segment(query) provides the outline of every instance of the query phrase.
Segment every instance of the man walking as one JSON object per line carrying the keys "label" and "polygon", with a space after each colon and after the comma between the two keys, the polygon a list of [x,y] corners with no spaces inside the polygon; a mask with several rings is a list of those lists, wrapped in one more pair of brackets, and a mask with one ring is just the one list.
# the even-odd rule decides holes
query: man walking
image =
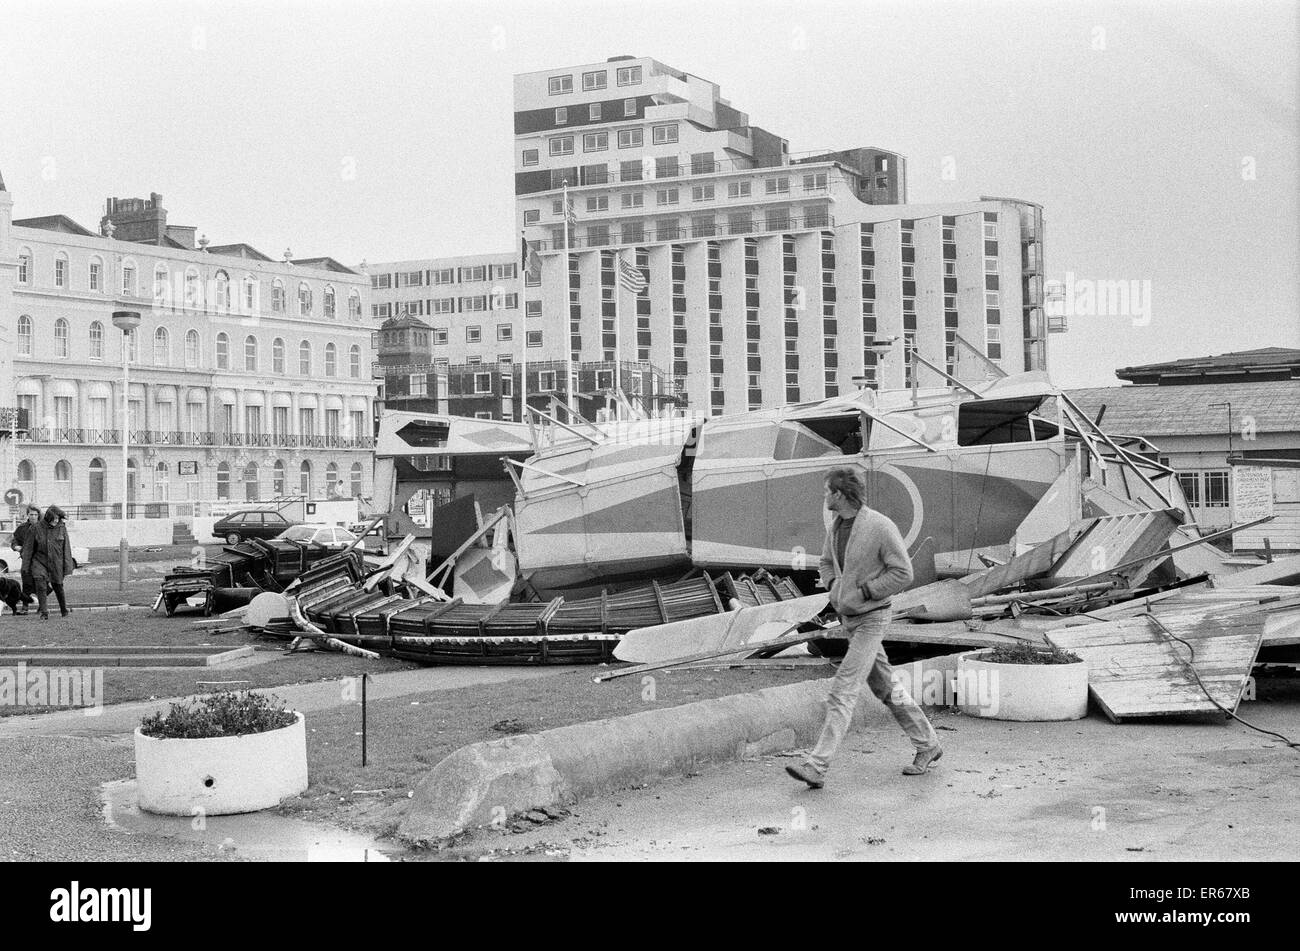
{"label": "man walking", "polygon": [[50,589],[54,591],[63,617],[69,616],[64,590],[64,579],[74,571],[75,564],[66,527],[64,523],[65,514],[58,506],[50,505],[31,533],[26,537],[22,554],[25,570],[30,564],[38,605],[39,615],[42,620],[48,619],[47,599]]}
{"label": "man walking", "polygon": [[835,515],[826,537],[820,564],[821,586],[830,588],[830,604],[836,611],[850,644],[829,690],[827,716],[817,742],[802,765],[785,767],[790,776],[820,789],[831,760],[848,729],[864,680],[897,720],[916,750],[913,762],[902,770],[905,775],[923,775],[943,752],[929,719],[901,685],[896,687],[882,641],[891,616],[890,598],[913,580],[911,562],[898,529],[888,517],[864,506],[865,486],[857,469],[843,467],[830,470],[825,481],[825,504]]}
{"label": "man walking", "polygon": [[[28,505],[26,512],[26,521],[15,529],[12,535],[11,548],[21,553],[28,536],[34,532],[41,515],[41,509],[34,505]],[[32,602],[35,589],[30,564],[24,560],[21,572],[22,597],[20,610],[16,610],[16,614],[28,614],[28,607]]]}

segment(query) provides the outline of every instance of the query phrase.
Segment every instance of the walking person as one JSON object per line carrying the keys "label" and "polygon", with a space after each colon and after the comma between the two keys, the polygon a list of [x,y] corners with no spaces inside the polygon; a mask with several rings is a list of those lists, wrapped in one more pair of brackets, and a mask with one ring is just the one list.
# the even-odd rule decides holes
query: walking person
{"label": "walking person", "polygon": [[30,565],[38,606],[38,613],[42,620],[48,619],[47,600],[50,589],[54,591],[63,617],[67,617],[70,612],[67,607],[64,589],[64,579],[73,572],[75,566],[65,521],[66,515],[58,506],[50,505],[25,541],[22,556],[25,570]]}
{"label": "walking person", "polygon": [[829,765],[848,729],[865,679],[873,694],[886,705],[916,749],[913,762],[902,769],[905,775],[923,775],[942,754],[940,742],[925,713],[901,685],[896,686],[882,642],[891,616],[891,596],[905,588],[913,578],[911,562],[899,530],[888,517],[865,506],[865,485],[857,469],[843,467],[830,470],[825,481],[825,505],[835,516],[826,537],[820,564],[821,586],[830,588],[830,599],[850,644],[831,685],[825,721],[816,744],[801,765],[785,767],[788,774],[814,788],[821,788]]}
{"label": "walking person", "polygon": [[[41,509],[35,505],[29,505],[26,510],[26,521],[15,529],[12,535],[11,548],[21,553],[27,537],[34,532],[41,516]],[[21,605],[15,614],[27,614],[29,606],[33,603],[35,587],[30,568],[30,564],[24,559],[21,571]]]}

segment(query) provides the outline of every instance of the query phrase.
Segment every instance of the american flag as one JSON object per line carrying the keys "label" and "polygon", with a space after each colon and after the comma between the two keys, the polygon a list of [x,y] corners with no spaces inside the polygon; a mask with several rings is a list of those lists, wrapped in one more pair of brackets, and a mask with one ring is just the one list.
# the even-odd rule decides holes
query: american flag
{"label": "american flag", "polygon": [[575,205],[572,197],[566,197],[565,202],[566,206],[565,211],[565,216],[568,223],[571,227],[576,227],[577,219]]}
{"label": "american flag", "polygon": [[620,256],[618,270],[618,281],[621,286],[634,294],[640,294],[649,284],[640,269],[630,264]]}

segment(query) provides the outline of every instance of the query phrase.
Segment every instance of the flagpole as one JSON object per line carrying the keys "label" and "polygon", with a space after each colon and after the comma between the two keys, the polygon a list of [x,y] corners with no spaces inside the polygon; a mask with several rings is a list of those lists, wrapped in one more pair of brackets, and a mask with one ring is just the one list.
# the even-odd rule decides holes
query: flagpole
{"label": "flagpole", "polygon": [[524,251],[521,263],[519,303],[522,303],[521,321],[523,332],[523,338],[521,348],[521,376],[520,380],[521,400],[521,412],[519,421],[528,423],[528,416],[527,397],[528,393],[527,382],[527,354],[528,338],[526,289],[529,262],[527,252],[528,248],[525,232],[521,232]]}
{"label": "flagpole", "polygon": [[622,250],[617,252],[617,259],[615,263],[615,284],[614,345],[614,364],[613,377],[615,420],[621,420],[621,403],[622,399],[620,361],[621,356],[620,341],[622,273],[621,273],[624,262]]}
{"label": "flagpole", "polygon": [[565,389],[566,404],[569,406],[567,422],[572,423],[573,417],[575,397],[573,393],[572,335],[571,278],[571,250],[570,221],[571,211],[569,203],[567,176],[563,181],[563,207],[565,223],[565,252],[563,280],[564,296],[564,318],[565,370],[566,374]]}

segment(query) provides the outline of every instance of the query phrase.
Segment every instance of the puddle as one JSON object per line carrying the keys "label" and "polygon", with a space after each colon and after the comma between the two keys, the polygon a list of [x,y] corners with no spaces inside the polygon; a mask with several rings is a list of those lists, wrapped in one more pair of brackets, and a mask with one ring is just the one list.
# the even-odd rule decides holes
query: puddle
{"label": "puddle", "polygon": [[270,811],[234,815],[190,818],[158,815],[144,811],[137,804],[136,783],[133,779],[104,783],[101,788],[102,813],[109,827],[122,833],[156,836],[212,845],[242,858],[267,861],[386,862],[407,856],[400,847],[381,848],[375,840],[365,836],[280,815]]}

